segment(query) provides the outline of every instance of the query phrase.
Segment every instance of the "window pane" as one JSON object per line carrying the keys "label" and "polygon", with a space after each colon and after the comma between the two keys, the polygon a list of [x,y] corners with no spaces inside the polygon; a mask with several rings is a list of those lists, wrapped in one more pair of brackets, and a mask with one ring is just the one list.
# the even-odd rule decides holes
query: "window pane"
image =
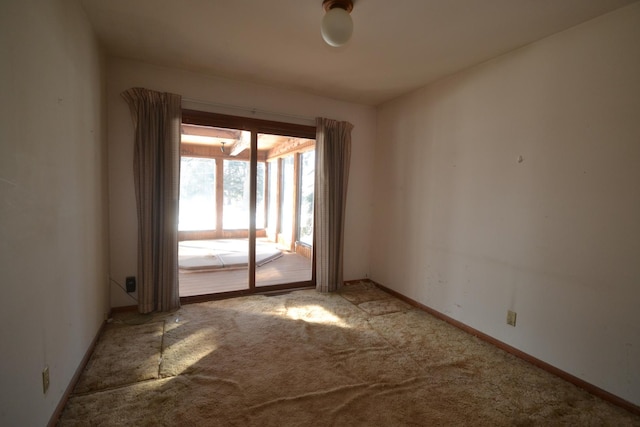
{"label": "window pane", "polygon": [[282,235],[286,241],[291,242],[292,238],[291,234],[292,232],[294,211],[293,206],[294,178],[294,159],[292,155],[284,158],[282,163],[283,167],[282,174],[282,199],[281,222],[282,229],[281,230]]}
{"label": "window pane", "polygon": [[267,219],[268,234],[271,239],[275,241],[276,239],[276,234],[278,207],[278,162],[277,159],[268,163],[269,182],[268,211],[268,221]]}
{"label": "window pane", "polygon": [[246,161],[224,160],[223,167],[223,174],[224,178],[223,185],[223,229],[249,229],[249,200],[250,191],[249,184],[250,164]]}
{"label": "window pane", "polygon": [[256,205],[256,229],[260,229],[265,228],[265,172],[266,164],[263,162],[258,162],[257,167],[257,174]]}
{"label": "window pane", "polygon": [[300,175],[300,214],[298,234],[298,240],[305,243],[312,245],[313,241],[313,226],[314,192],[315,160],[315,151],[308,151],[301,154],[300,163],[301,172]]}
{"label": "window pane", "polygon": [[181,157],[180,182],[179,221],[179,230],[214,230],[216,222],[215,189],[215,160],[213,159],[186,157]]}

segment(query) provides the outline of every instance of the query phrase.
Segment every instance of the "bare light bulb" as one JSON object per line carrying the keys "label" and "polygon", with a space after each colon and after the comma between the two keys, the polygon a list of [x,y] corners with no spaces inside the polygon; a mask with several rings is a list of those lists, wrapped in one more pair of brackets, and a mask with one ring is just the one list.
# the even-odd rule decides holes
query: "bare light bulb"
{"label": "bare light bulb", "polygon": [[342,46],[349,41],[353,32],[353,22],[349,12],[339,7],[335,7],[326,12],[322,20],[321,29],[322,36],[325,42],[331,46],[336,47]]}

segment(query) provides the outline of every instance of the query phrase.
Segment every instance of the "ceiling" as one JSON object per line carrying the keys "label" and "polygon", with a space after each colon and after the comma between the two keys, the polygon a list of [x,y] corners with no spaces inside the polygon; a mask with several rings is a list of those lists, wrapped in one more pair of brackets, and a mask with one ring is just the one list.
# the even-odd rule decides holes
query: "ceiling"
{"label": "ceiling", "polygon": [[396,0],[355,0],[353,13],[354,33],[350,42],[339,49],[324,44],[320,34],[320,23],[323,15],[322,0],[80,0],[101,41],[111,55],[305,92],[363,104],[377,105],[442,77],[573,26],[628,4],[637,0]]}

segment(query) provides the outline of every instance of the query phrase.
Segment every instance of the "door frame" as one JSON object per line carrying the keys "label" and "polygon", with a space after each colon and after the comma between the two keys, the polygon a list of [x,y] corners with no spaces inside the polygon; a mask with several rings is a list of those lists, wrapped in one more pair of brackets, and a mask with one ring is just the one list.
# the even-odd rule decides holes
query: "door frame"
{"label": "door frame", "polygon": [[256,225],[255,220],[256,216],[257,192],[258,134],[270,134],[301,138],[316,139],[316,126],[297,124],[214,113],[196,110],[182,109],[182,123],[186,124],[242,130],[251,132],[250,163],[250,202],[249,245],[248,289],[204,295],[180,297],[182,303],[197,302],[243,295],[259,293],[265,293],[307,287],[315,287],[316,280],[315,269],[315,250],[312,254],[312,272],[310,281],[288,283],[279,285],[264,286],[256,287],[255,276]]}

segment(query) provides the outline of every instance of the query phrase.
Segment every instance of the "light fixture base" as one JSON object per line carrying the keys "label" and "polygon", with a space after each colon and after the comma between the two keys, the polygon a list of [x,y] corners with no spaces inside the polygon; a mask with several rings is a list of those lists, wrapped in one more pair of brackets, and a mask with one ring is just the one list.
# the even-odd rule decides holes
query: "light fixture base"
{"label": "light fixture base", "polygon": [[323,8],[325,12],[327,12],[332,9],[337,7],[343,9],[349,13],[353,10],[353,0],[323,0]]}

